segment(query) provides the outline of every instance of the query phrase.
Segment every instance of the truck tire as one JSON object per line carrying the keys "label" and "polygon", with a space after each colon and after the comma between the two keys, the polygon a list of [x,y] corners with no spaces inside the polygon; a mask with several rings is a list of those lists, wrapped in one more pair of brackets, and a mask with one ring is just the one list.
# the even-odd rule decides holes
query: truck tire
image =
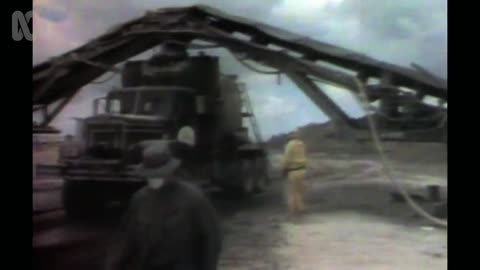
{"label": "truck tire", "polygon": [[67,218],[72,219],[80,219],[87,218],[95,216],[100,213],[104,206],[104,201],[100,199],[100,193],[94,191],[94,187],[89,183],[85,183],[78,181],[65,181],[62,192],[62,201],[64,210]]}

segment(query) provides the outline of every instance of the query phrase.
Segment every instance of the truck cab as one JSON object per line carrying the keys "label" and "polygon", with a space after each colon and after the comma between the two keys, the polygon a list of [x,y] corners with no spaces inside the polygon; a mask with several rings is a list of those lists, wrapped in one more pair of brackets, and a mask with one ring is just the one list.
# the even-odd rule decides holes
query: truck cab
{"label": "truck cab", "polygon": [[159,140],[176,140],[181,130],[193,131],[195,144],[182,156],[182,165],[189,176],[201,186],[208,185],[244,194],[250,194],[264,189],[267,176],[266,154],[260,146],[252,144],[248,137],[247,128],[243,126],[244,114],[240,88],[235,76],[226,76],[219,73],[218,58],[203,55],[194,57],[177,57],[163,56],[148,60],[127,62],[122,73],[122,86],[112,90],[104,97],[96,99],[93,103],[93,116],[79,120],[78,136],[84,146],[83,154],[79,157],[65,162],[62,172],[65,183],[63,193],[63,203],[67,213],[71,216],[90,214],[102,209],[110,202],[127,202],[132,194],[145,184],[145,180],[130,173],[129,166],[140,163],[142,156],[138,148],[132,147],[146,141]]}
{"label": "truck cab", "polygon": [[130,146],[141,141],[148,140],[173,139],[180,128],[193,122],[195,115],[194,99],[194,89],[177,87],[142,86],[116,89],[111,91],[106,97],[95,100],[94,105],[94,115],[83,121],[81,130],[86,152],[85,158],[121,159],[126,153]]}

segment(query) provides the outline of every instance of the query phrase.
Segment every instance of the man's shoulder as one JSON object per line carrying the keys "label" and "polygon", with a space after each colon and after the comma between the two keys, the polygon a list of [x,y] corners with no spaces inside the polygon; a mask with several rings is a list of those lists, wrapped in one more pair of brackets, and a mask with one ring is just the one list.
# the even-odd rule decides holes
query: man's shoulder
{"label": "man's shoulder", "polygon": [[150,188],[146,185],[139,189],[133,194],[131,198],[131,202],[136,202],[143,198],[147,195],[149,189]]}
{"label": "man's shoulder", "polygon": [[200,197],[204,197],[204,194],[200,187],[198,187],[198,186],[182,180],[179,180],[175,182],[180,189],[192,195]]}
{"label": "man's shoulder", "polygon": [[187,198],[192,206],[195,207],[203,207],[206,205],[211,204],[211,203],[208,197],[205,193],[199,186],[183,181],[177,181],[176,183],[178,187],[179,191],[179,193]]}
{"label": "man's shoulder", "polygon": [[[162,192],[172,192],[175,194],[174,197],[179,198],[188,198],[188,201],[194,204],[204,201],[208,201],[206,196],[202,190],[197,186],[180,180],[176,180],[169,183],[162,187],[157,191]],[[135,192],[132,197],[131,202],[134,203],[138,202],[152,194],[151,188],[146,185]]]}

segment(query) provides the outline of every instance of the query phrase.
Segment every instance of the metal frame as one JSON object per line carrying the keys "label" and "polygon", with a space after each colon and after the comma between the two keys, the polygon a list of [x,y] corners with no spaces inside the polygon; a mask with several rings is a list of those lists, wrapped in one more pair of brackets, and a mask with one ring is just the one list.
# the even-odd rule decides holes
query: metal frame
{"label": "metal frame", "polygon": [[[164,42],[172,40],[188,44],[194,40],[206,41],[229,50],[234,54],[243,53],[249,58],[276,69],[282,73],[287,73],[314,102],[323,111],[334,119],[355,127],[354,122],[343,113],[341,109],[313,84],[312,79],[317,79],[341,86],[353,92],[358,92],[354,76],[339,70],[344,69],[352,70],[363,82],[373,77],[379,78],[388,77],[388,81],[395,87],[407,87],[413,89],[419,96],[430,95],[447,101],[447,81],[436,77],[417,66],[413,69],[382,62],[356,52],[320,42],[287,31],[239,17],[230,15],[207,6],[193,6],[184,8],[171,8],[161,9],[148,13],[144,16],[126,23],[78,48],[33,68],[33,105],[50,104],[63,97],[73,96],[81,87],[110,70],[114,69],[114,65]],[[334,69],[316,62],[322,61],[340,68]],[[237,32],[247,38],[239,38]],[[280,51],[271,47],[283,48]]]}

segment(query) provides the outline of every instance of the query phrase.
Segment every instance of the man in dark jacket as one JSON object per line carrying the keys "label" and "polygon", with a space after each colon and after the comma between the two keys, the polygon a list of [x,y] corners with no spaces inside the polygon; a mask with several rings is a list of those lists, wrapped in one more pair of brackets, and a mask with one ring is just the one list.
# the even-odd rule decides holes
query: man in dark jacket
{"label": "man in dark jacket", "polygon": [[174,157],[169,144],[160,142],[151,144],[143,150],[143,164],[136,170],[136,174],[145,177],[148,184],[134,195],[131,201],[119,233],[107,259],[107,270],[216,270],[221,248],[222,237],[218,219],[215,210],[205,196],[200,190],[178,178],[175,173],[180,166],[180,161]]}

